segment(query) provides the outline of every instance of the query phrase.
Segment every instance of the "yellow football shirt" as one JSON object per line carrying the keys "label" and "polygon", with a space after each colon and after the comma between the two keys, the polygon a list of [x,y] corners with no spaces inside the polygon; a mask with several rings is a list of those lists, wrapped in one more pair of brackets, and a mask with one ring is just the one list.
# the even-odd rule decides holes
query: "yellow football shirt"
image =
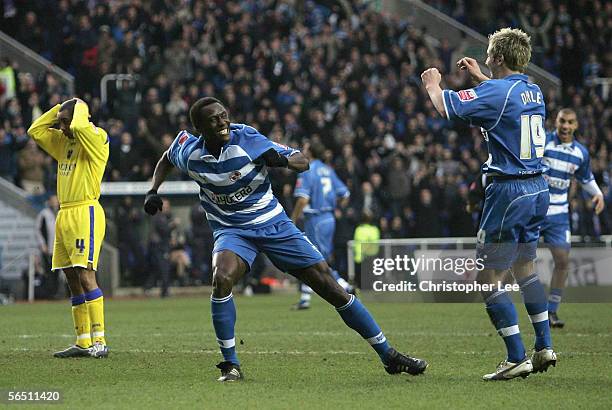
{"label": "yellow football shirt", "polygon": [[27,132],[37,143],[41,147],[58,162],[57,175],[57,191],[58,199],[61,205],[98,200],[100,196],[100,187],[109,154],[109,148],[107,132],[90,122],[88,107],[85,103],[79,102],[75,104],[73,119],[70,126],[74,138],[68,138],[61,130],[50,128],[57,120],[57,115],[60,108],[59,104],[47,111],[33,123]]}

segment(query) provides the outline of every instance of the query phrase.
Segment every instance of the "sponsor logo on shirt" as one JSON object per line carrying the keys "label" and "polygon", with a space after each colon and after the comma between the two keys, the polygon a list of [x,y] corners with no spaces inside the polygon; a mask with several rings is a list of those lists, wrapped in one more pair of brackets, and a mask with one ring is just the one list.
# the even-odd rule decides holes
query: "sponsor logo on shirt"
{"label": "sponsor logo on shirt", "polygon": [[232,204],[240,202],[246,198],[253,190],[252,186],[248,186],[243,188],[238,191],[231,194],[217,194],[213,195],[211,199],[215,204],[220,205],[225,205]]}
{"label": "sponsor logo on shirt", "polygon": [[472,89],[468,89],[464,90],[461,90],[457,92],[458,96],[461,101],[469,101],[477,99],[478,97],[474,90]]}

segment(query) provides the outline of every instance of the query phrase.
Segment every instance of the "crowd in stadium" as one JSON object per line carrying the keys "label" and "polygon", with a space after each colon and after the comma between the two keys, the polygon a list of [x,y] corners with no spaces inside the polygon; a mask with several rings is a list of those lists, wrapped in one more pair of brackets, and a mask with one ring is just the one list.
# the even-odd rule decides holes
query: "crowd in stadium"
{"label": "crowd in stadium", "polygon": [[[319,140],[328,148],[326,160],[346,183],[352,194],[349,208],[337,211],[337,242],[344,246],[365,210],[375,215],[382,237],[474,236],[479,214],[465,211],[469,184],[478,177],[481,163],[486,159],[486,147],[478,130],[451,124],[438,115],[421,87],[420,74],[425,67],[436,66],[445,74],[448,88],[459,89],[473,86],[467,75],[456,70],[454,64],[463,52],[431,37],[414,25],[355,6],[350,12],[337,5],[328,7],[314,2],[264,1],[194,1],[177,12],[174,1],[115,1],[99,3],[63,0],[51,6],[45,2],[30,2],[10,19],[9,34],[75,76],[76,93],[89,103],[93,121],[109,131],[111,151],[106,181],[140,181],[150,179],[156,161],[181,129],[189,128],[188,111],[191,103],[203,95],[216,96],[228,105],[232,121],[249,123],[273,140],[297,147]],[[549,92],[546,97],[548,114],[547,129],[552,131],[555,112],[563,105],[576,109],[580,123],[579,138],[591,151],[593,173],[607,196],[612,143],[611,110],[591,78],[610,75],[610,55],[600,51],[609,44],[609,25],[600,1],[582,2],[603,13],[580,12],[572,3],[542,2],[536,9],[522,2],[492,2],[505,11],[498,20],[467,12],[473,1],[427,1],[468,25],[477,26],[485,33],[509,24],[527,29],[534,43],[534,60],[563,80],[563,93]],[[24,134],[31,121],[53,105],[69,97],[64,87],[50,74],[37,78],[21,70],[13,61],[0,60],[0,75],[10,79],[0,95],[0,175],[16,183],[35,196],[54,190],[55,165]],[[594,217],[589,202],[578,197],[571,203],[574,234],[593,236],[611,232],[610,213]],[[290,172],[274,171],[271,178],[280,201],[290,213],[295,176]],[[110,84],[107,105],[101,102],[100,79],[107,73],[132,73],[133,79]],[[140,215],[123,214],[127,218],[141,218],[140,204],[135,205]],[[585,35],[602,42],[584,42]],[[588,35],[604,30],[608,36]]]}

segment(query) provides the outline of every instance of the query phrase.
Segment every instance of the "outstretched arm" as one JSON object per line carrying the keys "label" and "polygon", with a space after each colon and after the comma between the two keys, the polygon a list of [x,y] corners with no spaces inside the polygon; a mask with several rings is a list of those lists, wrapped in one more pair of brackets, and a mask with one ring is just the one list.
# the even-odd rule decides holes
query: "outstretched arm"
{"label": "outstretched arm", "polygon": [[169,160],[167,150],[162,155],[155,168],[154,173],[152,179],[152,185],[151,190],[157,191],[161,185],[165,180],[168,174],[169,174],[173,167],[172,163]]}
{"label": "outstretched arm", "polygon": [[157,193],[157,191],[173,167],[172,163],[169,161],[166,150],[162,155],[155,168],[152,180],[152,186],[146,195],[144,205],[145,212],[150,215],[155,215],[157,212],[162,210],[163,204],[161,197]]}

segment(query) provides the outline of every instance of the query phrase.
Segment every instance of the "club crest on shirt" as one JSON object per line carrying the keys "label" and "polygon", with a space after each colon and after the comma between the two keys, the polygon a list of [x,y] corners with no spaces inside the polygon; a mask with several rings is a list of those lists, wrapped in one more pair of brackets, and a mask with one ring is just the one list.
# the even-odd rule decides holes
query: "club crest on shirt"
{"label": "club crest on shirt", "polygon": [[73,150],[71,149],[70,148],[67,152],[67,159],[70,159],[73,153]]}
{"label": "club crest on shirt", "polygon": [[461,101],[469,101],[477,99],[478,97],[474,90],[472,89],[468,89],[464,90],[461,90],[457,92],[458,96]]}
{"label": "club crest on shirt", "polygon": [[229,179],[233,182],[235,182],[241,177],[241,173],[238,171],[234,171],[229,177]]}

